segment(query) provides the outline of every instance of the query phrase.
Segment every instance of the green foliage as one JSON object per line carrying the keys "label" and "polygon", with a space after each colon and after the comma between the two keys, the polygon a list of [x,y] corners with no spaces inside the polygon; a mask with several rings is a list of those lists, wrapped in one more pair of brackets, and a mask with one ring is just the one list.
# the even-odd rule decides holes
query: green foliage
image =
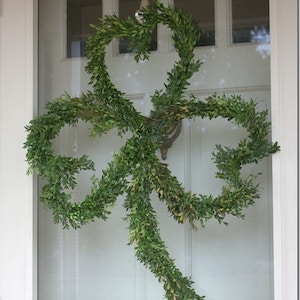
{"label": "green foliage", "polygon": [[[107,16],[97,25],[93,25],[96,32],[88,41],[88,63],[86,69],[91,76],[93,90],[79,97],[71,97],[67,93],[47,104],[48,112],[33,119],[26,128],[28,135],[24,146],[27,150],[27,160],[30,166],[30,171],[34,171],[46,181],[40,198],[46,207],[52,210],[55,222],[61,222],[65,228],[78,228],[98,218],[106,220],[119,195],[125,195],[124,206],[127,211],[126,219],[129,225],[130,243],[134,245],[137,259],[152,271],[164,287],[167,300],[188,300],[205,299],[194,291],[191,280],[183,275],[176,266],[160,236],[160,232],[155,212],[151,204],[150,194],[154,191],[158,194],[160,200],[165,202],[170,213],[178,223],[183,223],[188,221],[194,228],[198,222],[202,225],[212,217],[223,223],[226,215],[243,216],[243,208],[253,204],[255,200],[259,198],[258,187],[254,182],[255,175],[249,175],[246,180],[241,177],[241,166],[257,162],[279,150],[277,143],[273,144],[268,140],[270,125],[266,120],[267,111],[257,112],[255,101],[246,102],[239,96],[212,95],[202,102],[193,96],[191,100],[186,99],[184,94],[190,78],[200,68],[200,62],[194,59],[193,49],[198,37],[190,17],[176,11],[170,6],[164,6],[158,1],[153,1],[152,5],[143,10],[145,23],[139,24],[130,19],[123,21],[115,16]],[[156,150],[162,145],[164,133],[177,122],[185,118],[192,119],[196,117],[212,119],[222,117],[247,130],[248,136],[234,148],[217,145],[213,157],[218,170],[215,176],[225,181],[221,194],[215,198],[210,195],[198,195],[185,191],[183,187],[156,155]],[[164,91],[155,91],[152,100],[154,107],[149,117],[142,116],[115,86],[110,79],[105,62],[105,47],[114,38],[129,37],[136,61],[149,58],[149,49],[152,31],[157,23],[165,24],[174,32],[173,41],[180,58],[168,75]],[[113,128],[117,128],[120,135],[127,131],[131,132],[132,136],[114,157],[102,174],[101,178],[92,177],[90,194],[81,202],[71,203],[69,191],[76,187],[76,174],[82,170],[94,170],[94,163],[86,156],[75,158],[55,155],[51,143],[65,124],[75,125],[80,119],[91,124],[91,136],[103,134]]]}

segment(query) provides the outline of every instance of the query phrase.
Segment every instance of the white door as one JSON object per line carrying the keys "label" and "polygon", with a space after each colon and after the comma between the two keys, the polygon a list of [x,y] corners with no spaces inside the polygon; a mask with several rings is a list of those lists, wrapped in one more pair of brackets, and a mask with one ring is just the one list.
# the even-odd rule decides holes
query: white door
{"label": "white door", "polygon": [[[266,159],[258,165],[249,167],[249,172],[260,172],[261,196],[256,205],[245,210],[245,220],[228,218],[229,227],[212,220],[194,233],[188,225],[179,225],[169,217],[165,206],[153,196],[153,201],[160,223],[162,236],[177,264],[184,274],[192,277],[196,291],[210,300],[244,299],[272,300],[272,230],[271,226],[272,202],[270,175],[270,161]],[[39,300],[71,299],[104,300],[128,299],[145,300],[163,299],[164,291],[152,274],[136,261],[133,247],[128,245],[128,224],[122,219],[126,214],[120,197],[109,218],[106,222],[100,220],[79,230],[62,230],[61,226],[53,224],[51,213],[40,208],[39,217]],[[195,47],[195,55],[204,63],[198,73],[192,77],[189,92],[201,98],[219,92],[228,94],[237,93],[248,99],[255,98],[262,110],[270,107],[270,88],[268,43],[233,43],[231,37],[232,20],[236,12],[235,5],[240,1],[215,0],[213,10],[215,25],[215,45]],[[89,78],[84,70],[86,59],[79,56],[83,44],[73,36],[67,46],[67,4],[67,0],[39,0],[39,94],[41,113],[45,102],[66,91],[74,96],[88,89]],[[214,177],[215,169],[210,155],[216,144],[232,145],[245,135],[244,131],[221,119],[211,120],[184,120],[181,134],[168,152],[166,163],[187,189],[197,193],[218,195],[222,184]],[[125,93],[139,111],[146,115],[151,108],[150,97],[154,90],[163,89],[167,74],[178,57],[172,46],[168,27],[157,25],[157,49],[152,52],[149,62],[136,63],[131,54],[120,54],[116,41],[107,48],[107,63],[112,79],[119,89]],[[87,154],[94,160],[98,177],[112,158],[112,153],[117,151],[124,143],[126,136],[121,140],[114,129],[101,138],[89,138],[87,125],[81,124],[75,128],[64,128],[55,142],[56,151],[76,156]],[[94,1],[77,1],[84,4],[77,23],[81,23],[102,13],[106,14],[119,13],[118,0],[103,0],[102,6]],[[81,200],[89,190],[89,178],[91,174],[83,173],[78,175],[79,187],[73,192],[74,200]],[[257,38],[268,37],[267,32],[253,30],[252,35]],[[185,1],[188,7],[194,5],[194,1]],[[130,1],[125,1],[124,10],[127,2],[131,10]],[[247,5],[247,1],[242,1],[242,7]],[[177,1],[179,7],[183,1]]]}

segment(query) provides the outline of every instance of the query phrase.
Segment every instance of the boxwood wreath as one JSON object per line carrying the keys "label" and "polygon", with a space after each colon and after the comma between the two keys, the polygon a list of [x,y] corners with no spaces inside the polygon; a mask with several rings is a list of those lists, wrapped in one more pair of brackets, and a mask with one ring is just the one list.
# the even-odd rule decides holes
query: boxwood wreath
{"label": "boxwood wreath", "polygon": [[[194,291],[192,280],[181,273],[168,253],[167,248],[160,235],[159,225],[150,198],[152,191],[156,192],[160,200],[166,203],[169,213],[179,223],[189,222],[194,228],[198,222],[202,225],[212,217],[222,223],[227,214],[243,218],[243,208],[253,204],[259,198],[258,185],[253,181],[257,175],[251,174],[245,179],[241,177],[241,167],[248,164],[256,163],[279,150],[279,146],[269,141],[270,123],[266,121],[267,111],[258,112],[253,100],[247,102],[239,96],[213,95],[202,101],[193,96],[188,98],[185,93],[190,77],[199,70],[200,62],[194,59],[194,46],[199,37],[190,17],[170,6],[165,6],[158,1],[152,1],[151,5],[142,9],[143,22],[139,23],[132,19],[121,20],[115,15],[103,17],[98,25],[92,25],[96,33],[90,37],[87,46],[88,60],[86,71],[90,74],[93,90],[75,98],[65,94],[48,103],[46,107],[48,111],[32,120],[26,128],[28,135],[24,146],[27,150],[27,161],[30,166],[29,171],[34,171],[46,180],[40,198],[46,208],[52,209],[55,223],[61,222],[64,228],[72,227],[76,229],[98,218],[106,220],[119,195],[124,195],[124,206],[127,212],[126,219],[129,229],[129,242],[134,245],[136,258],[152,271],[164,288],[166,299],[205,299]],[[224,147],[218,144],[212,155],[217,168],[216,178],[224,179],[224,185],[219,196],[196,194],[185,190],[180,182],[171,173],[167,165],[158,158],[157,151],[163,143],[164,137],[176,122],[186,118],[192,119],[197,117],[213,119],[219,117],[224,118],[247,130],[248,136],[239,142],[236,147]],[[153,108],[149,116],[140,115],[123,93],[117,89],[110,79],[105,62],[105,47],[115,38],[129,38],[136,62],[149,58],[149,47],[153,30],[159,22],[171,28],[174,46],[180,58],[169,73],[164,90],[156,90],[151,98]],[[72,203],[70,193],[76,186],[76,174],[82,170],[94,170],[94,164],[85,154],[81,157],[70,157],[53,154],[52,141],[66,123],[75,127],[80,119],[91,124],[91,136],[100,136],[115,127],[121,136],[126,132],[131,132],[131,136],[102,173],[101,178],[92,177],[90,194],[80,202]]]}

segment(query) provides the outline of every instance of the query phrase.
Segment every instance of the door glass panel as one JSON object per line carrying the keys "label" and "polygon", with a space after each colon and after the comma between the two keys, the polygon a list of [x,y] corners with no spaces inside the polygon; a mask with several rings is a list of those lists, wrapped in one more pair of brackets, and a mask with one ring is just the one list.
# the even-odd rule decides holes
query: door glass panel
{"label": "door glass panel", "polygon": [[264,42],[269,40],[269,1],[265,0],[232,0],[232,39],[233,43],[258,42]]}
{"label": "door glass panel", "polygon": [[200,38],[195,46],[208,46],[215,45],[215,21],[214,4],[214,0],[174,0],[174,6],[177,8],[182,10],[188,14],[191,15],[198,30],[200,34]]}
{"label": "door glass panel", "polygon": [[97,23],[98,18],[102,17],[102,0],[67,0],[67,57],[76,57],[85,56],[85,48],[86,44],[87,36],[93,32],[93,31],[89,24],[93,24]]}
{"label": "door glass panel", "polygon": [[[227,218],[228,226],[223,226],[212,220],[195,232],[187,225],[179,225],[170,218],[165,205],[153,194],[152,202],[159,220],[162,237],[181,271],[195,282],[194,288],[201,295],[205,295],[206,299],[223,300],[241,299],[246,300],[273,300],[272,218],[271,163],[270,159],[264,159],[261,164],[249,166],[244,173],[263,173],[258,179],[261,185],[260,198],[253,207],[245,208],[245,220],[238,220],[232,217]],[[98,220],[78,230],[63,230],[60,225],[54,224],[51,213],[39,206],[39,290],[39,299],[46,300],[103,300],[149,300],[164,299],[164,290],[152,274],[136,260],[133,246],[128,246],[128,225],[123,219],[127,214],[120,196],[107,221]],[[215,25],[218,31],[218,47],[195,47],[195,57],[203,62],[199,72],[191,78],[187,95],[192,94],[201,99],[216,93],[239,94],[247,100],[253,98],[258,104],[258,109],[270,109],[270,64],[268,52],[260,55],[257,43],[237,44],[233,47],[227,45],[228,29],[231,25],[228,15],[230,1],[217,0],[213,1],[174,1],[176,7],[195,12],[199,11],[195,3],[206,3],[200,19],[208,16],[202,28],[214,31]],[[84,50],[69,51],[69,59],[62,59],[62,50],[73,41],[83,41],[88,32],[86,25],[79,25],[74,21],[72,35],[64,37],[68,18],[89,20],[86,24],[105,14],[113,14],[119,2],[115,0],[91,1],[39,0],[39,107],[42,114],[46,102],[66,92],[73,96],[78,96],[90,89],[88,76],[85,71],[86,59],[82,57]],[[167,153],[167,165],[186,189],[196,193],[217,195],[223,184],[215,178],[215,167],[210,156],[216,144],[233,146],[246,136],[245,131],[222,119],[209,120],[197,118],[193,120],[183,120],[182,131]],[[151,52],[149,61],[136,63],[131,55],[113,55],[113,51],[107,51],[106,61],[111,79],[119,90],[123,92],[141,114],[148,116],[152,106],[150,99],[155,90],[164,89],[167,74],[178,58],[177,52],[169,47],[170,33],[165,26],[158,26],[159,41],[156,46],[159,51]],[[95,176],[100,177],[103,170],[126,141],[130,133],[119,138],[115,129],[100,137],[94,138],[89,137],[89,124],[80,123],[74,127],[65,126],[54,142],[55,153],[78,157],[86,153],[95,163]],[[79,183],[73,194],[73,201],[81,201],[90,189],[90,178],[93,174],[84,172],[77,175]],[[119,12],[122,18],[133,14],[139,7],[140,1],[120,1]],[[75,16],[76,8],[83,17]],[[130,6],[125,13],[125,2]],[[248,4],[242,1],[247,10]],[[252,24],[249,19],[245,24]]]}

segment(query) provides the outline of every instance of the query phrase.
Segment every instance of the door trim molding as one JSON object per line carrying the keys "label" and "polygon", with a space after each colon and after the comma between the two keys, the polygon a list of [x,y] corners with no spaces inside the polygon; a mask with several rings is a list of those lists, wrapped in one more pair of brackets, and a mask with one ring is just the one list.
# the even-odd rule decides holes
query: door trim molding
{"label": "door trim molding", "polygon": [[281,152],[273,156],[273,232],[274,254],[274,300],[288,300],[297,299],[298,289],[298,255],[297,251],[298,231],[298,153],[298,131],[297,124],[299,124],[298,102],[299,50],[297,43],[298,39],[299,7],[296,0],[289,0],[285,1],[277,0],[270,0],[271,55],[271,91],[272,129],[273,141],[277,140],[281,147]]}

